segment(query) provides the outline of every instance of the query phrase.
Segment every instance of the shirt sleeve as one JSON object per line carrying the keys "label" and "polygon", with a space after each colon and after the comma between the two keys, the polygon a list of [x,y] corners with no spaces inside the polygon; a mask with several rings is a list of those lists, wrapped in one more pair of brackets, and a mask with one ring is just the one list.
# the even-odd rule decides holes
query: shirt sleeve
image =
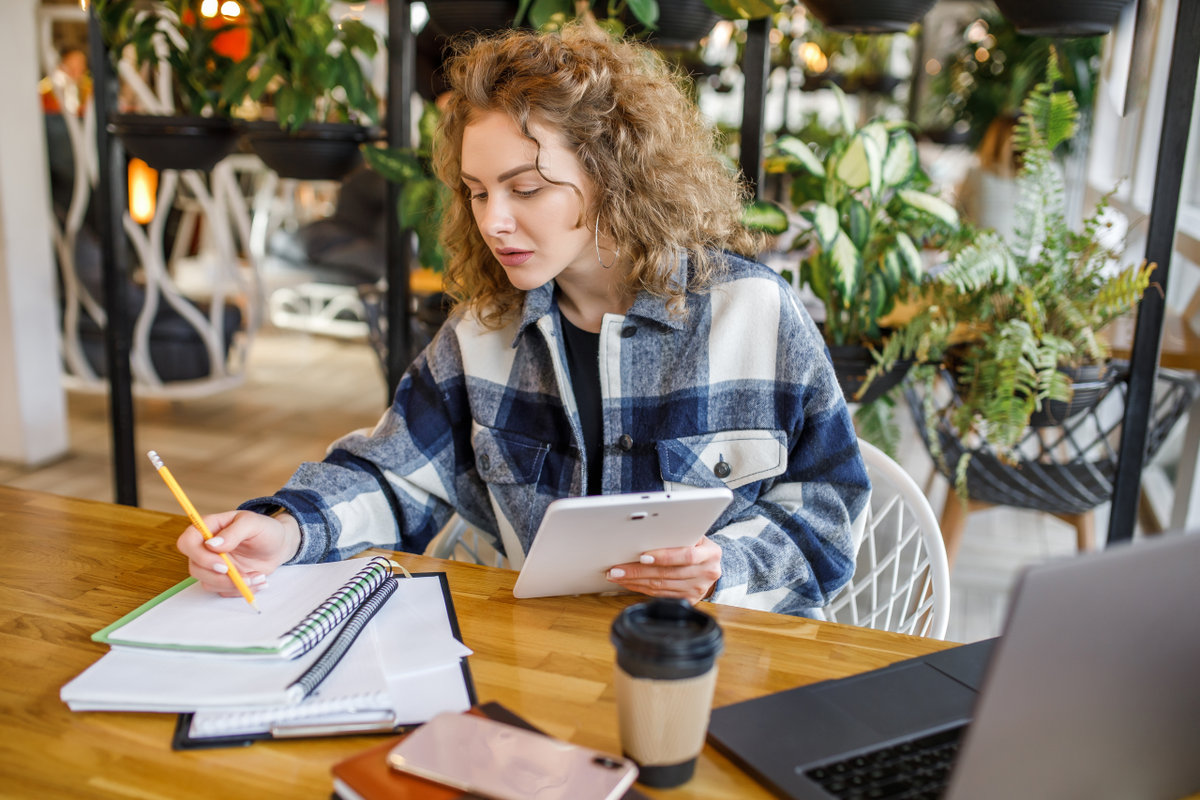
{"label": "shirt sleeve", "polygon": [[791,290],[780,282],[783,294],[779,338],[778,395],[797,398],[792,404],[783,404],[780,426],[786,433],[788,454],[785,472],[764,482],[756,502],[711,536],[723,548],[722,573],[711,598],[714,602],[805,616],[828,604],[854,573],[856,550],[865,524],[871,489],[852,422],[820,333]]}
{"label": "shirt sleeve", "polygon": [[456,510],[479,529],[495,532],[496,524],[481,483],[472,467],[471,424],[459,347],[453,320],[444,325],[428,348],[413,363],[402,378],[393,402],[373,430],[354,432],[331,444],[324,461],[303,463],[285,486],[273,496],[249,501],[240,507],[261,513],[280,506],[297,519],[301,533],[301,548],[290,563],[310,563],[340,560],[372,547],[421,553]]}

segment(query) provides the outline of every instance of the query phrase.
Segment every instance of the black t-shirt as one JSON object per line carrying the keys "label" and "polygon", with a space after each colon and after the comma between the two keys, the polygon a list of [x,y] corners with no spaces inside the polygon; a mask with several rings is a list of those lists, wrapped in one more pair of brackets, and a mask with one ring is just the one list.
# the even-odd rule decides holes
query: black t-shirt
{"label": "black t-shirt", "polygon": [[585,331],[572,324],[560,313],[568,368],[579,414],[588,471],[585,490],[588,495],[602,494],[603,438],[602,400],[599,366],[599,350],[600,334]]}

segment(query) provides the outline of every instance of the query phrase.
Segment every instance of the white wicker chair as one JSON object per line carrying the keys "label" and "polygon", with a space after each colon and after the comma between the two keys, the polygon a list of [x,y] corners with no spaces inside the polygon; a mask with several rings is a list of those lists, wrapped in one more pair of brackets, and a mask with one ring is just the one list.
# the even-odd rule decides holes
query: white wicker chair
{"label": "white wicker chair", "polygon": [[445,559],[496,567],[508,567],[507,559],[491,545],[488,537],[461,518],[458,514],[454,514],[448,523],[430,543],[424,555]]}
{"label": "white wicker chair", "polygon": [[898,464],[877,448],[860,440],[859,445],[873,487],[868,519],[858,553],[855,573],[847,585],[824,611],[827,620],[943,640],[948,625],[950,601],[950,580],[946,553],[936,516],[917,484]]}

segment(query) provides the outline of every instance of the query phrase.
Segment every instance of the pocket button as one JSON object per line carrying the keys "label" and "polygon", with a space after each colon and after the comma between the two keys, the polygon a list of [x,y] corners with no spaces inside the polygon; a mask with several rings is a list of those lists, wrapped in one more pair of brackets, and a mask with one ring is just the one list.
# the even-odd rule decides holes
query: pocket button
{"label": "pocket button", "polygon": [[623,434],[617,439],[617,444],[620,449],[627,452],[631,450],[633,446],[633,439],[627,434]]}
{"label": "pocket button", "polygon": [[482,454],[479,460],[479,463],[482,470],[486,471],[490,469],[490,457],[486,454]]}
{"label": "pocket button", "polygon": [[723,460],[718,462],[714,467],[714,473],[718,478],[723,479],[727,478],[731,473],[731,468],[729,464]]}

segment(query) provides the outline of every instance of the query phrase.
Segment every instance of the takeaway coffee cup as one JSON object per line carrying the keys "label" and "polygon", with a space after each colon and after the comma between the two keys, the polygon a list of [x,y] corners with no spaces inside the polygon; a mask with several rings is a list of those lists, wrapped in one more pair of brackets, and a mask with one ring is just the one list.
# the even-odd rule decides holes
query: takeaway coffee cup
{"label": "takeaway coffee cup", "polygon": [[611,637],[617,652],[615,679],[621,745],[626,756],[639,764],[639,782],[652,787],[674,787],[686,782],[693,776],[696,759],[703,748],[717,675],[716,660],[723,650],[723,636],[717,621],[684,601],[660,599],[626,608],[613,623]]}

